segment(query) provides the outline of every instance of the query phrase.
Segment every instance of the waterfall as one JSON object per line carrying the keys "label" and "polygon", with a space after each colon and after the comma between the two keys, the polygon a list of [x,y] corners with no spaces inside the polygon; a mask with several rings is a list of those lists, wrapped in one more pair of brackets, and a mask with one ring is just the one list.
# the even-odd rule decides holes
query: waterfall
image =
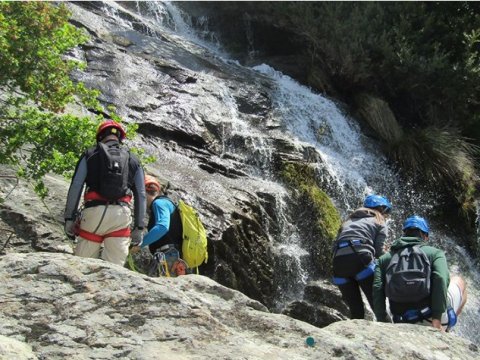
{"label": "waterfall", "polygon": [[279,278],[276,283],[277,290],[275,311],[281,311],[285,305],[293,301],[303,297],[304,288],[309,279],[308,272],[304,270],[308,268],[308,251],[302,247],[302,240],[297,230],[288,217],[288,213],[286,206],[285,197],[278,198],[276,207],[278,215],[277,224],[280,230],[279,237],[280,241],[276,242],[274,249],[276,257],[275,271],[280,274],[290,274]]}
{"label": "waterfall", "polygon": [[[223,131],[222,148],[222,155],[240,153],[247,158],[246,163],[255,165],[250,168],[251,174],[263,178],[269,178],[269,173],[268,169],[271,162],[272,154],[271,148],[264,135],[257,129],[253,128],[245,121],[240,118],[238,108],[236,101],[228,87],[220,83],[215,85],[228,112],[222,118],[221,122]],[[245,141],[246,143],[240,144],[239,141]]]}
{"label": "waterfall", "polygon": [[[298,146],[312,148],[320,160],[316,164],[318,179],[343,216],[360,205],[366,194],[375,193],[386,195],[394,205],[392,216],[388,223],[391,230],[389,242],[401,235],[401,223],[409,215],[415,213],[426,216],[437,206],[435,191],[419,190],[414,180],[401,182],[395,171],[390,167],[373,140],[364,136],[355,121],[350,117],[332,100],[318,94],[267,65],[267,63],[244,71],[257,72],[269,77],[275,85],[273,102],[275,110],[274,117],[281,126],[282,135],[294,141]],[[216,116],[223,122],[222,157],[231,154],[241,154],[250,166],[250,174],[271,183],[275,191],[277,227],[281,232],[275,236],[270,235],[277,260],[277,272],[284,275],[278,282],[278,310],[288,302],[302,297],[304,287],[310,277],[305,259],[308,255],[308,249],[303,248],[298,229],[291,222],[286,203],[287,191],[275,181],[269,170],[272,154],[272,147],[268,135],[240,117],[235,99],[228,87],[219,83],[217,89],[224,105],[228,110],[228,116]],[[440,224],[432,224],[431,239],[445,249],[451,272],[462,274],[467,280],[469,298],[454,332],[476,342],[480,327],[479,285],[480,275],[468,253],[459,245],[454,236],[446,234]],[[221,52],[219,44],[208,42],[216,37],[203,31],[202,39],[198,37],[182,13],[171,3],[148,2],[148,6],[151,12],[149,21],[157,19],[157,26],[164,27],[165,31],[173,31],[187,43],[189,48],[195,45],[212,52],[212,56],[230,63],[237,63]],[[147,15],[137,4],[137,10],[142,17]],[[249,143],[239,144],[240,138]],[[203,19],[203,25],[208,24],[207,19]]]}
{"label": "waterfall", "polygon": [[[339,202],[341,207],[349,211],[356,207],[367,194],[380,191],[391,193],[390,189],[399,188],[395,175],[388,167],[382,155],[377,152],[367,150],[362,141],[362,136],[358,127],[352,120],[342,113],[334,102],[314,92],[265,64],[252,68],[275,79],[277,85],[274,102],[276,115],[284,125],[284,131],[300,145],[313,146],[321,159],[317,166],[323,170],[318,172],[328,177],[324,183],[330,186],[330,193]],[[382,184],[382,189],[373,189],[370,184]],[[358,198],[352,202],[353,196]]]}

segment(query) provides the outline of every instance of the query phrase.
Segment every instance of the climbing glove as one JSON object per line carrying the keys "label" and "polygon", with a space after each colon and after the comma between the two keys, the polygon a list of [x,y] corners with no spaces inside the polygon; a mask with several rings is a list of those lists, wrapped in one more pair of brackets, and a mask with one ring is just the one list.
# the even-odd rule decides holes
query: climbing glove
{"label": "climbing glove", "polygon": [[74,240],[75,238],[75,220],[70,219],[66,219],[65,222],[64,227],[64,231],[66,235],[69,239]]}
{"label": "climbing glove", "polygon": [[131,233],[131,246],[140,246],[143,238],[143,228],[140,228],[136,227]]}

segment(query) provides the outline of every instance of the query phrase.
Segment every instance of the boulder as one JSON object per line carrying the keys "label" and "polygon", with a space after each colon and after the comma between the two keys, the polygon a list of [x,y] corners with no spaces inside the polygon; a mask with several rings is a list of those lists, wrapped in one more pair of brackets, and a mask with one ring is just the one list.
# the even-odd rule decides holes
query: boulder
{"label": "boulder", "polygon": [[[0,351],[13,351],[10,358],[73,359],[146,359],[163,358],[186,359],[342,359],[397,359],[401,358],[430,359],[478,359],[480,355],[478,347],[466,340],[451,334],[439,332],[430,327],[376,323],[364,320],[340,321],[321,329],[284,315],[270,313],[265,306],[235,290],[227,288],[204,276],[188,275],[176,278],[151,278],[101,260],[81,258],[68,254],[38,252],[29,254],[11,253],[0,257],[0,337]],[[315,341],[314,347],[307,347],[304,340],[312,336]]]}

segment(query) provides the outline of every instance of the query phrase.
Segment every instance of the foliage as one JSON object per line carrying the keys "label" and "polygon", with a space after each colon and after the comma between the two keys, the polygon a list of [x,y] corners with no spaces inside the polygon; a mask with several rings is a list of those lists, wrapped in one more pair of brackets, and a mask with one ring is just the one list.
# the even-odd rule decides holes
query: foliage
{"label": "foliage", "polygon": [[398,123],[388,104],[383,100],[377,97],[376,97],[363,93],[355,96],[355,100],[358,114],[363,118],[374,131],[377,137],[387,144],[397,143],[402,137],[404,133],[403,130]]}
{"label": "foliage", "polygon": [[63,4],[57,7],[45,2],[0,2],[0,86],[10,91],[20,91],[23,99],[28,99],[36,103],[42,108],[57,112],[63,109],[65,105],[73,101],[74,95],[81,95],[83,100],[94,101],[96,93],[89,91],[80,83],[75,84],[69,77],[70,72],[83,67],[78,61],[64,59],[63,55],[69,50],[84,42],[88,39],[84,32],[68,23],[69,12]]}
{"label": "foliage", "polygon": [[[61,4],[57,6],[47,2],[0,2],[0,163],[17,166],[19,176],[35,180],[35,189],[41,196],[45,196],[47,191],[42,180],[43,176],[49,172],[70,176],[81,150],[94,144],[96,129],[102,117],[78,117],[64,112],[66,106],[76,101],[87,108],[98,112],[102,110],[97,98],[100,93],[96,90],[87,89],[83,83],[73,81],[70,77],[72,71],[84,69],[85,64],[68,58],[66,54],[79,45],[86,42],[88,38],[85,32],[70,24],[68,20],[70,15],[65,5]],[[137,128],[133,125],[128,129],[130,137],[135,134]],[[121,121],[109,108],[111,118]]]}
{"label": "foliage", "polygon": [[[401,123],[406,126],[424,126],[452,123],[465,132],[480,125],[478,117],[478,99],[480,83],[480,58],[478,53],[480,37],[480,6],[474,3],[402,2],[289,2],[269,9],[273,17],[284,17],[287,24],[309,44],[306,48],[313,59],[312,65],[326,69],[346,99],[355,94],[367,91],[386,100]],[[480,130],[476,130],[477,141],[480,141]]]}
{"label": "foliage", "polygon": [[35,190],[41,195],[46,195],[46,190],[41,179],[46,173],[51,172],[59,174],[71,175],[73,167],[78,158],[78,151],[94,141],[96,128],[94,123],[88,117],[80,118],[70,115],[60,115],[50,112],[45,112],[33,107],[27,106],[11,110],[10,114],[16,119],[0,129],[2,149],[0,153],[2,163],[19,165],[19,175],[23,177],[36,180]]}
{"label": "foliage", "polygon": [[[310,68],[305,70],[304,76],[321,90],[328,90],[352,106],[357,113],[369,123],[388,147],[391,141],[406,133],[411,129],[439,129],[451,139],[456,135],[461,143],[470,142],[480,147],[480,3],[469,2],[237,2],[220,5],[216,3],[210,4],[210,10],[222,11],[220,18],[241,19],[237,13],[247,13],[250,26],[250,42],[255,43],[255,29],[265,29],[268,23],[272,29],[281,29],[291,35],[284,39],[284,45],[295,49],[297,58],[301,55],[310,60]],[[441,157],[446,163],[434,165],[436,169],[447,169],[446,173],[435,171],[436,180],[445,185],[452,181],[450,170],[454,166],[447,157]],[[407,142],[393,153],[400,157],[407,169],[416,165],[406,163],[408,156]],[[466,158],[469,168],[475,167],[478,158],[478,154]],[[267,56],[292,54],[285,48]],[[369,94],[369,101],[359,101],[359,94]],[[232,20],[232,27],[238,27],[240,20]],[[407,150],[404,157],[398,153],[402,150]],[[315,74],[324,74],[319,80]],[[462,151],[450,159],[462,155]],[[433,179],[424,178],[425,183]],[[391,130],[392,124],[396,124],[395,129]],[[474,181],[474,177],[470,177],[469,182]]]}
{"label": "foliage", "polygon": [[341,220],[338,211],[326,193],[319,188],[316,181],[314,169],[307,164],[293,163],[284,163],[281,175],[290,187],[298,190],[300,194],[300,198],[305,201],[300,206],[312,210],[312,216],[315,220],[314,231],[316,237],[313,252],[317,257],[316,261],[319,263],[323,274],[328,274],[331,270],[331,251],[333,242],[341,225]]}
{"label": "foliage", "polygon": [[80,62],[64,59],[65,52],[86,41],[87,37],[83,32],[68,23],[68,10],[62,5],[56,7],[44,2],[1,2],[0,7],[0,87],[3,93],[0,111],[0,162],[17,166],[20,176],[36,180],[36,191],[43,195],[47,192],[41,179],[49,170],[62,175],[71,170],[78,155],[78,151],[95,138],[96,122],[88,119],[62,114],[61,112],[77,95],[85,105],[100,109],[97,99],[98,92],[86,89],[82,83],[74,83],[69,76],[71,71],[84,67]]}
{"label": "foliage", "polygon": [[435,179],[439,177],[443,178],[448,177],[453,182],[459,179],[464,171],[472,171],[472,156],[477,150],[475,146],[467,142],[452,129],[432,127],[422,129],[413,129],[404,135],[404,137],[389,147],[390,157],[395,159],[403,168],[415,173],[423,172],[430,178]]}

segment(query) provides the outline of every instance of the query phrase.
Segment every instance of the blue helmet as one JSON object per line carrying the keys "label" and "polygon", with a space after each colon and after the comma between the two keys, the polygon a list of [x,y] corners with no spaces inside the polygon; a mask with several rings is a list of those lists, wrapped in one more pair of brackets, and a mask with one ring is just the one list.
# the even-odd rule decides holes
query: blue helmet
{"label": "blue helmet", "polygon": [[419,216],[415,215],[406,219],[403,225],[403,230],[405,230],[409,228],[416,228],[428,235],[429,233],[429,227],[427,221],[423,218]]}
{"label": "blue helmet", "polygon": [[388,200],[388,199],[382,196],[376,195],[369,195],[365,198],[363,206],[369,208],[374,208],[378,207],[383,206],[386,208],[385,212],[388,213],[391,211],[392,207],[391,203]]}

